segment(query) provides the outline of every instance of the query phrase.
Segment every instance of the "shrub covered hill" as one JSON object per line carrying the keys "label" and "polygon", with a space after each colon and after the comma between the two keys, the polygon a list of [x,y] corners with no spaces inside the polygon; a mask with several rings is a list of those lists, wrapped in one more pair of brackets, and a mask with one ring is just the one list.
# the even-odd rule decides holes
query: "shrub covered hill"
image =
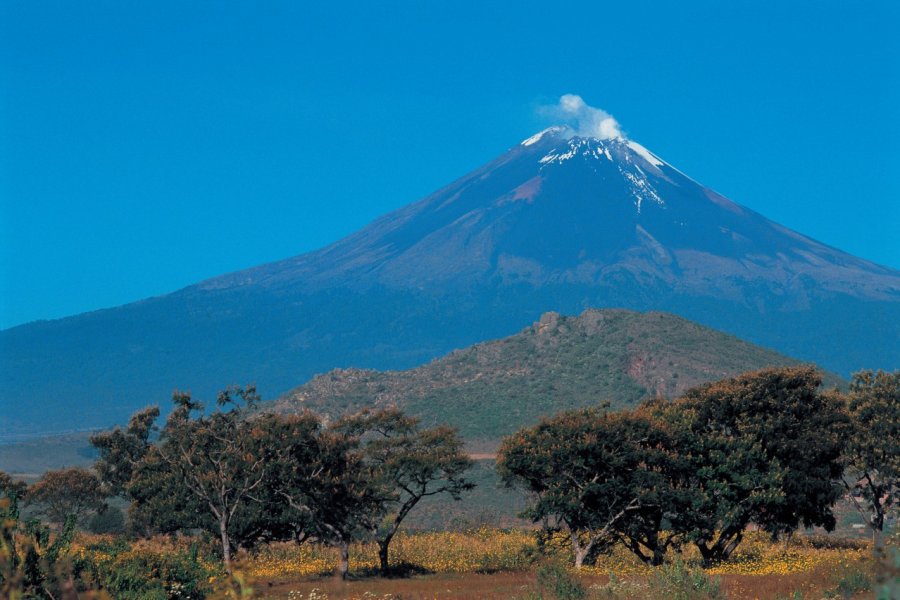
{"label": "shrub covered hill", "polygon": [[[334,369],[285,394],[268,406],[271,411],[294,412],[307,408],[333,416],[368,406],[396,405],[421,418],[426,425],[444,423],[456,426],[469,441],[491,442],[558,410],[609,402],[612,409],[632,406],[648,395],[675,396],[693,386],[762,367],[800,364],[797,360],[668,313],[609,309],[586,311],[576,318],[549,312],[516,335],[458,350],[417,368],[399,371],[383,371],[363,369]],[[825,374],[826,385],[840,384],[838,376]]]}

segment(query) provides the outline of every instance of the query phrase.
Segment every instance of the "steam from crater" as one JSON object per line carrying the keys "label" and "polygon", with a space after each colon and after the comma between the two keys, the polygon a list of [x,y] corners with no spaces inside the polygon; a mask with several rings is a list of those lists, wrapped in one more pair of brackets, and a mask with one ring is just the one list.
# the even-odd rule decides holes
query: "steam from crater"
{"label": "steam from crater", "polygon": [[579,95],[571,94],[566,94],[560,97],[558,104],[543,107],[540,111],[566,127],[572,136],[589,137],[598,138],[603,140],[624,137],[619,124],[614,117],[602,109],[588,105]]}

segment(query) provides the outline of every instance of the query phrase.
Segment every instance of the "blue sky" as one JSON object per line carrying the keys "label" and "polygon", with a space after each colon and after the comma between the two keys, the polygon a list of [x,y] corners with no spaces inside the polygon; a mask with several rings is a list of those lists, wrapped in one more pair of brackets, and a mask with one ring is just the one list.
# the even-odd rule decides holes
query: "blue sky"
{"label": "blue sky", "polygon": [[384,213],[426,195],[550,124],[536,110],[567,92],[577,94],[614,115],[630,136],[697,180],[779,222],[829,244],[884,265],[900,268],[900,36],[900,4],[893,2],[662,2],[580,3],[392,2],[326,3],[314,8],[299,2],[57,2],[0,0],[0,329],[39,318],[54,318],[166,293],[208,277],[315,249],[355,230]]}

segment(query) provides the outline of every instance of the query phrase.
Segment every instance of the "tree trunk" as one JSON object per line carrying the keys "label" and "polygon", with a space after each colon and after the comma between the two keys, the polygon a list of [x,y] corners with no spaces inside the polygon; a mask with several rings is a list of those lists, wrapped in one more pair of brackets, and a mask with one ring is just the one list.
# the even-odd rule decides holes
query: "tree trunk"
{"label": "tree trunk", "polygon": [[574,550],[575,550],[575,568],[579,570],[583,567],[584,561],[588,553],[586,548],[581,548],[580,546],[576,546]]}
{"label": "tree trunk", "polygon": [[231,575],[231,549],[229,536],[227,530],[227,520],[223,517],[219,519],[219,524],[220,534],[223,551],[223,560],[226,571]]}
{"label": "tree trunk", "polygon": [[885,552],[884,545],[883,527],[884,521],[884,516],[882,512],[876,509],[872,514],[870,523],[873,531],[873,551],[875,559],[879,560],[883,558]]}
{"label": "tree trunk", "polygon": [[694,542],[703,559],[703,566],[708,567],[720,562],[728,559],[742,540],[742,532],[733,532],[722,531],[713,546],[708,546],[704,543]]}
{"label": "tree trunk", "polygon": [[390,571],[389,560],[389,545],[394,534],[388,534],[383,539],[378,541],[379,550],[380,572],[382,576],[388,576]]}
{"label": "tree trunk", "polygon": [[570,537],[572,542],[575,559],[575,568],[580,570],[581,569],[593,546],[593,539],[583,546],[582,547],[576,531],[570,529]]}
{"label": "tree trunk", "polygon": [[721,560],[728,560],[736,548],[740,543],[742,541],[743,537],[742,533],[738,533],[724,548],[721,553]]}
{"label": "tree trunk", "polygon": [[347,580],[349,573],[349,541],[342,539],[339,543],[339,559],[337,571],[338,577],[343,580]]}
{"label": "tree trunk", "polygon": [[[631,544],[632,551],[643,561],[653,566],[658,566],[663,564],[666,551],[668,546],[668,542],[661,545],[658,532],[652,532],[647,534],[646,538],[642,540],[638,539],[632,539]],[[642,546],[650,551],[650,556],[645,556],[641,550]]]}
{"label": "tree trunk", "polygon": [[705,543],[695,542],[695,545],[700,553],[702,558],[702,562],[704,566],[710,566],[712,562],[712,552]]}

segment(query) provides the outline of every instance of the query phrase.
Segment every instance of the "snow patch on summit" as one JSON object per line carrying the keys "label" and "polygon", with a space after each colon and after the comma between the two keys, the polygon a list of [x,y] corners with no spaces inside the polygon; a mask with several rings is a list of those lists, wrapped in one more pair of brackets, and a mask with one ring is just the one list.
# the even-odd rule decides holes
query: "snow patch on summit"
{"label": "snow patch on summit", "polygon": [[540,164],[545,165],[553,163],[561,163],[574,157],[579,154],[579,151],[583,149],[581,156],[592,156],[597,159],[603,154],[603,150],[599,148],[592,148],[590,140],[586,138],[574,138],[567,141],[568,149],[563,152],[556,149],[547,154],[539,160]]}
{"label": "snow patch on summit", "polygon": [[554,134],[562,132],[564,128],[559,126],[553,126],[539,132],[536,134],[521,142],[520,145],[525,146],[530,146],[536,143],[542,139],[546,134]]}
{"label": "snow patch on summit", "polygon": [[[605,140],[594,138],[576,137],[568,140],[565,144],[553,149],[540,159],[541,170],[552,165],[561,165],[565,162],[579,156],[584,160],[609,162],[618,172],[624,181],[626,189],[631,197],[637,212],[641,213],[644,203],[651,202],[664,207],[666,204],[651,182],[651,178],[657,176],[665,177],[659,169],[665,163],[639,144],[620,138]],[[591,167],[596,171],[602,167]]]}
{"label": "snow patch on summit", "polygon": [[647,200],[655,202],[658,206],[665,206],[664,202],[655,189],[649,182],[642,170],[638,167],[636,168],[640,175],[625,170],[620,167],[619,169],[624,178],[629,182],[630,192],[634,200],[634,204],[637,211],[640,215],[643,201]]}
{"label": "snow patch on summit", "polygon": [[630,148],[653,166],[660,167],[666,163],[657,157],[644,147],[636,142],[630,140],[626,142],[629,148]]}

